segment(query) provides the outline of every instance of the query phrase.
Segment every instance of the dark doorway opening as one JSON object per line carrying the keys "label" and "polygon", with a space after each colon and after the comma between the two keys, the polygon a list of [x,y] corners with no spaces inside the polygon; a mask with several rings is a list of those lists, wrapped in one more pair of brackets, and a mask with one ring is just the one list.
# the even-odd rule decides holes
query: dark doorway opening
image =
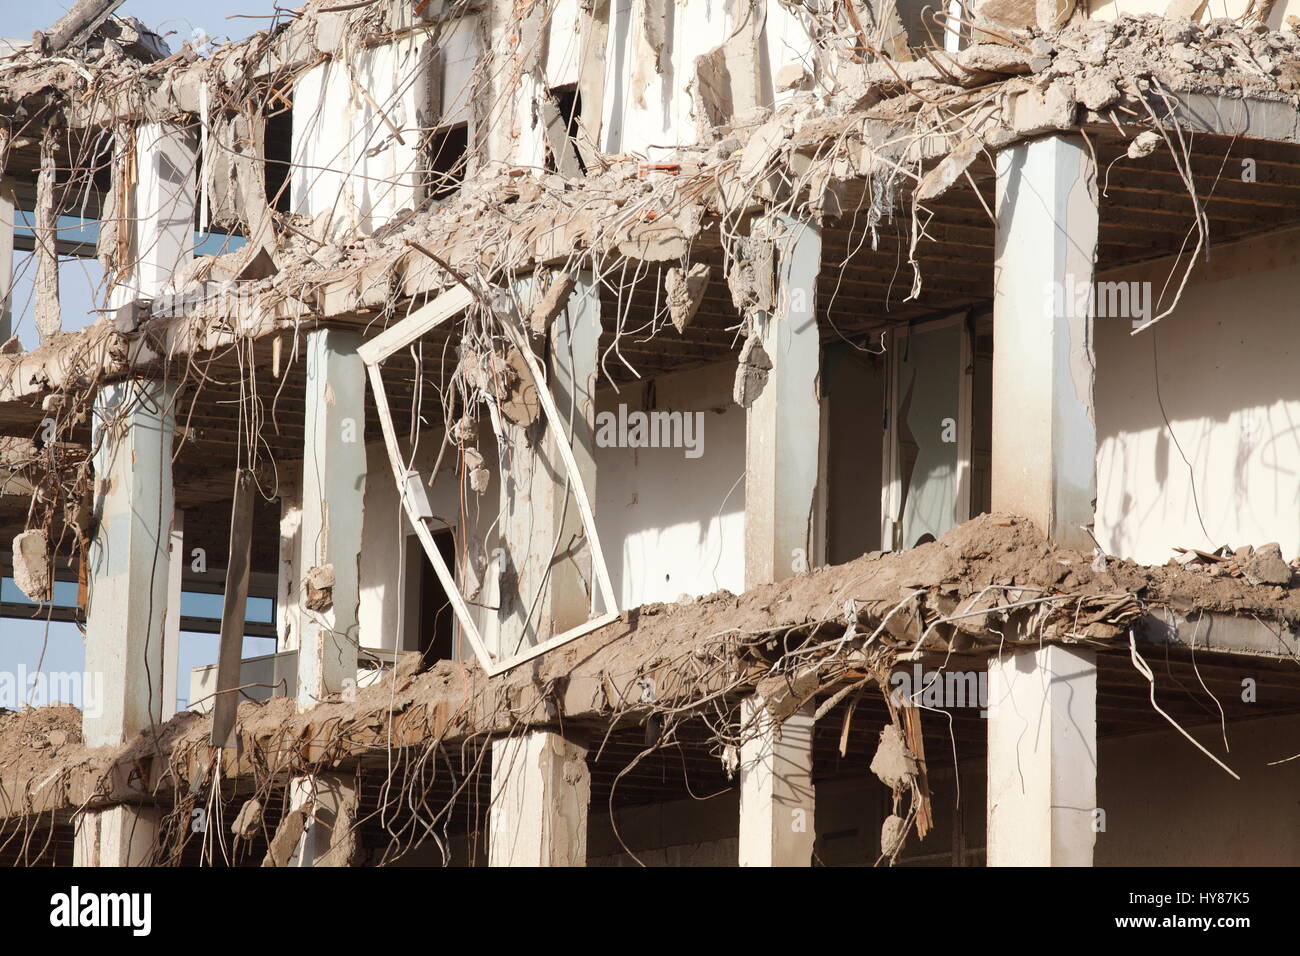
{"label": "dark doorway opening", "polygon": [[[414,599],[408,600],[407,607],[414,618],[407,624],[407,633],[415,639],[408,640],[407,648],[421,652],[426,667],[438,660],[455,660],[455,617],[449,598],[424,550],[418,537],[411,535],[407,537],[407,570],[408,594]],[[443,559],[451,569],[455,567],[455,539],[450,529],[433,533],[434,540]]]}

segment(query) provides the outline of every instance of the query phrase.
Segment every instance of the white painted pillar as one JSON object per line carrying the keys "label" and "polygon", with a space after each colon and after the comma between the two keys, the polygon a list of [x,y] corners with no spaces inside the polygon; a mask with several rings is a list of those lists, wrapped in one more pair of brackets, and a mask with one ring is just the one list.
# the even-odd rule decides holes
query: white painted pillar
{"label": "white painted pillar", "polygon": [[11,180],[3,179],[0,182],[0,345],[12,336],[12,303],[15,203]]}
{"label": "white painted pillar", "polygon": [[173,513],[169,536],[169,557],[167,610],[164,628],[163,659],[163,701],[162,716],[164,721],[175,715],[178,707],[178,671],[181,627],[182,577],[186,564],[184,541],[184,511],[178,508]]}
{"label": "white painted pillar", "polygon": [[[82,733],[87,746],[116,746],[171,715],[163,712],[167,683],[163,652],[165,628],[173,598],[171,592],[170,530],[174,511],[171,460],[174,425],[171,404],[173,390],[155,382],[136,380],[102,386],[96,399],[93,431],[96,527],[89,554],[89,585],[85,663],[87,682]],[[160,821],[157,808],[122,805],[99,811],[78,814],[73,856],[77,865],[109,866],[144,865],[150,861]]]}
{"label": "white painted pillar", "polygon": [[820,341],[815,308],[817,279],[821,262],[821,236],[818,226],[781,217],[777,220],[785,231],[777,243],[778,270],[777,307],[773,315],[758,314],[758,334],[772,366],[765,386],[747,410],[745,506],[745,588],[781,580],[812,564],[821,423],[819,387]]}
{"label": "white painted pillar", "polygon": [[164,690],[163,639],[169,601],[170,526],[174,511],[171,461],[174,426],[171,389],[156,382],[133,380],[102,386],[96,399],[94,429],[95,508],[98,520],[90,550],[86,653],[86,669],[90,680],[103,683],[102,701],[83,714],[83,733],[88,746],[117,745],[161,720]]}
{"label": "white painted pillar", "polygon": [[495,867],[514,866],[585,866],[590,779],[586,748],[554,732],[534,731],[518,736],[492,741],[491,806],[489,817],[489,865]]}
{"label": "white painted pillar", "polygon": [[139,295],[151,298],[173,284],[173,275],[192,259],[195,240],[194,228],[197,190],[197,149],[193,132],[172,124],[143,124],[137,128],[138,181],[135,187],[135,230],[136,282]]}
{"label": "white painted pillar", "polygon": [[1092,550],[1093,542],[1085,527],[1093,523],[1096,445],[1093,393],[1095,367],[1091,307],[1092,297],[1098,230],[1098,206],[1095,169],[1087,147],[1077,136],[1055,135],[1003,150],[997,158],[997,234],[995,263],[992,458],[992,510],[1025,515],[1060,544]]}
{"label": "white painted pillar", "polygon": [[987,860],[989,866],[1091,866],[1096,834],[1096,664],[1094,651],[1051,645],[1010,650],[989,660]]}
{"label": "white painted pillar", "polygon": [[277,652],[298,650],[302,629],[301,587],[305,569],[301,568],[302,487],[300,469],[282,465],[280,496],[279,553],[276,610]]}
{"label": "white painted pillar", "polygon": [[739,773],[740,787],[739,866],[811,866],[815,834],[815,790],[811,779],[813,751],[813,708],[811,704],[777,724],[761,698],[752,697],[741,702],[742,742]]}
{"label": "white painted pillar", "polygon": [[[300,581],[302,634],[299,645],[297,697],[301,709],[311,708],[317,700],[343,690],[357,675],[359,572],[367,459],[365,447],[365,368],[357,350],[362,336],[352,330],[318,329],[307,334],[307,365],[305,451],[303,464]],[[332,602],[324,611],[307,608],[308,592],[301,579],[310,576],[313,568],[328,568],[333,572]]]}
{"label": "white painted pillar", "polygon": [[74,816],[74,867],[108,867],[147,866],[152,864],[161,820],[159,808],[121,805],[101,810],[90,810],[78,813]]}
{"label": "white painted pillar", "polygon": [[[595,508],[595,389],[601,321],[599,293],[589,274],[580,275],[566,307],[558,314],[549,332],[548,378],[560,417],[565,421],[565,435],[552,433],[539,409],[539,419],[526,429],[502,420],[505,439],[502,457],[500,490],[508,573],[501,582],[497,653],[510,654],[545,641],[590,619],[592,593],[595,589],[590,553],[575,496],[567,489],[566,472],[556,442],[569,441],[591,505]],[[536,294],[523,285],[520,296],[526,308]]]}

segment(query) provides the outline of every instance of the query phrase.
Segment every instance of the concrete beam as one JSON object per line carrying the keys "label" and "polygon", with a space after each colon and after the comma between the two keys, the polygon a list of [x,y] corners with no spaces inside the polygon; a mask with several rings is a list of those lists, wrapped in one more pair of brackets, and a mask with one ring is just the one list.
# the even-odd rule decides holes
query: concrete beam
{"label": "concrete beam", "polygon": [[807,705],[778,725],[761,697],[751,697],[742,702],[742,742],[739,774],[740,788],[739,866],[811,866],[814,839],[815,791],[812,781],[813,705]]}
{"label": "concrete beam", "polygon": [[300,571],[304,578],[329,586],[325,594],[299,583],[302,604],[297,686],[299,707],[305,710],[324,697],[344,690],[357,675],[359,572],[367,463],[365,447],[365,366],[357,352],[362,336],[352,330],[318,329],[307,334],[307,382],[302,497]]}
{"label": "concrete beam", "polygon": [[1096,728],[1096,668],[1094,651],[1052,645],[1010,651],[989,659],[988,769],[987,786],[987,861],[989,866],[1091,866],[1096,835],[1097,759]]}
{"label": "concrete beam", "polygon": [[586,866],[587,849],[587,817],[590,794],[590,774],[586,760],[586,748],[554,732],[536,731],[492,741],[492,754],[489,865],[494,867],[517,866]]}
{"label": "concrete beam", "polygon": [[1281,623],[1261,620],[1257,618],[1206,612],[1191,617],[1166,611],[1143,617],[1134,630],[1138,642],[1156,645],[1166,645],[1193,651],[1292,661],[1300,659],[1300,632]]}
{"label": "concrete beam", "polygon": [[[593,508],[597,477],[595,463],[595,389],[601,321],[599,293],[590,275],[578,276],[565,308],[559,312],[550,328],[547,372],[558,413],[567,425],[562,436],[548,428],[539,406],[537,420],[525,428],[498,417],[498,441],[503,440],[500,491],[508,569],[501,596],[496,645],[488,648],[505,657],[547,640],[589,620],[594,587],[591,550],[556,442],[568,441]],[[527,282],[518,290],[527,315],[541,292]]]}
{"label": "concrete beam", "polygon": [[758,313],[756,330],[771,365],[765,385],[747,410],[745,506],[745,588],[781,580],[811,563],[821,424],[819,386],[820,339],[815,309],[817,277],[821,266],[821,234],[817,226],[779,216],[781,235],[777,242],[778,281],[776,310],[771,314]]}
{"label": "concrete beam", "polygon": [[1050,537],[1065,546],[1092,550],[1091,533],[1096,493],[1096,437],[1093,394],[1095,372],[1092,299],[1098,228],[1098,210],[1095,171],[1087,146],[1076,136],[1054,135],[1003,150],[997,158],[992,459],[992,508],[1029,517]]}
{"label": "concrete beam", "polygon": [[[1237,137],[1248,140],[1260,140],[1300,144],[1300,115],[1289,101],[1229,95],[1162,90],[1159,94],[1152,92],[1145,97],[1153,112],[1166,124],[1176,124],[1189,131]],[[1108,115],[1089,113],[1086,120],[1102,128],[1113,129]]]}
{"label": "concrete beam", "polygon": [[164,690],[163,643],[169,604],[170,526],[173,514],[172,453],[174,426],[171,389],[159,383],[132,380],[102,387],[96,398],[94,420],[95,534],[90,547],[86,655],[86,669],[92,680],[103,680],[103,705],[83,715],[83,734],[88,747],[117,745],[163,719]]}

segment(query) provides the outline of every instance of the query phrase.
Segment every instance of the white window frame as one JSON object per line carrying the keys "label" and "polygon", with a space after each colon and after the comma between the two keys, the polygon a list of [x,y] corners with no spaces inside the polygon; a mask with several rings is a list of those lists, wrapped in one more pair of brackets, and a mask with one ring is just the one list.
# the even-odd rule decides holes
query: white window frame
{"label": "white window frame", "polygon": [[[452,605],[463,636],[468,640],[479,662],[489,676],[500,674],[618,619],[620,612],[598,535],[589,498],[569,442],[564,439],[564,423],[532,350],[517,328],[518,316],[512,298],[500,290],[491,290],[488,296],[505,332],[524,359],[564,465],[590,547],[593,570],[605,612],[550,639],[499,660],[489,651],[450,569],[442,557],[428,525],[429,511],[423,488],[422,480],[409,481],[410,474],[403,460],[381,374],[382,363],[394,353],[483,300],[466,286],[457,285],[361,346],[358,353],[366,365],[398,494],[410,523],[422,545]],[[593,589],[592,610],[594,614],[596,593]]]}

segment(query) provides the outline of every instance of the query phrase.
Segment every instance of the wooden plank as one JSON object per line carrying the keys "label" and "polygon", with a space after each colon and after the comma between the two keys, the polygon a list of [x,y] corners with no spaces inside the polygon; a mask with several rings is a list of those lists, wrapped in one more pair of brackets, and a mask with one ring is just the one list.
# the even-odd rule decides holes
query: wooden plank
{"label": "wooden plank", "polygon": [[476,302],[476,297],[464,286],[456,285],[386,330],[360,346],[357,352],[369,367],[381,362],[394,352],[405,347],[423,335],[464,311]]}

